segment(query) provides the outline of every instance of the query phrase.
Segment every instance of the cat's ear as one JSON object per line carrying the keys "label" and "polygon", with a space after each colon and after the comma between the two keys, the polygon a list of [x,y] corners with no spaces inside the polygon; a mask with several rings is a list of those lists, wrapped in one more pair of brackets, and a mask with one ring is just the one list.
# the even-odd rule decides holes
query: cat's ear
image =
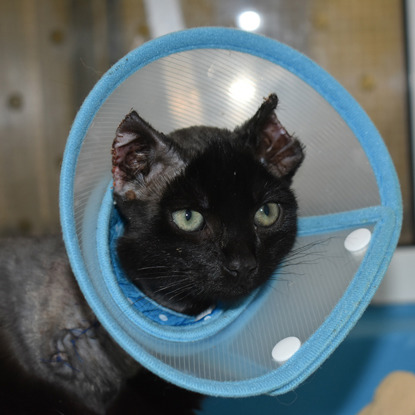
{"label": "cat's ear", "polygon": [[276,176],[290,181],[304,159],[304,150],[303,146],[298,139],[288,133],[279,120],[275,112],[278,102],[278,98],[276,94],[271,94],[262,104],[254,116],[241,127],[243,137],[254,150],[256,156],[267,168],[270,172]]}
{"label": "cat's ear", "polygon": [[112,170],[114,186],[114,193],[126,200],[137,199],[141,197],[144,191],[156,178],[160,180],[167,171],[171,171],[182,164],[179,156],[172,146],[172,143],[161,133],[157,131],[134,111],[131,111],[124,119],[118,127],[112,147]]}

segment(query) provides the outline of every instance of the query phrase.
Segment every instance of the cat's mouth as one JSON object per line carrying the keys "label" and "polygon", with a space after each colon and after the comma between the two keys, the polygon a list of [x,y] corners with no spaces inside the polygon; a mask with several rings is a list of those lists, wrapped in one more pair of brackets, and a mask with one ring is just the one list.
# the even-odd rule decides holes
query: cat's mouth
{"label": "cat's mouth", "polygon": [[148,285],[139,281],[134,283],[144,294],[162,306],[173,311],[191,316],[196,316],[205,312],[205,311],[216,307],[217,302],[209,299],[193,286],[182,288],[173,287],[169,290],[165,289],[166,285],[160,284],[160,286]]}
{"label": "cat's mouth", "polygon": [[160,283],[156,285],[149,285],[148,282],[136,281],[135,283],[140,290],[147,296],[162,306],[180,313],[195,316],[202,314],[207,310],[214,308],[219,304],[224,304],[227,308],[232,306],[252,293],[260,284],[256,283],[255,272],[248,277],[243,277],[235,275],[235,273],[222,272],[217,275],[206,276],[202,281],[196,281],[192,284],[184,288],[173,287],[169,290],[166,289],[166,284]]}
{"label": "cat's mouth", "polygon": [[259,285],[245,281],[237,280],[230,284],[227,282],[218,286],[211,294],[213,298],[215,298],[221,302],[229,303],[238,301],[242,299],[252,293]]}

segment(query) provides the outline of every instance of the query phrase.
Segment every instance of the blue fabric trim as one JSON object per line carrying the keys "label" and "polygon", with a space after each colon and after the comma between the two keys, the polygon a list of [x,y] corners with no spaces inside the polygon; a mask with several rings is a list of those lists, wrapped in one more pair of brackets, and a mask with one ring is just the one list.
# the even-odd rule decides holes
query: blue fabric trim
{"label": "blue fabric trim", "polygon": [[[244,381],[232,382],[218,382],[201,379],[194,379],[182,373],[178,373],[170,368],[160,368],[158,364],[153,368],[157,374],[161,375],[166,379],[172,381],[185,388],[214,396],[233,397],[243,397],[264,394],[277,395],[285,393],[295,388],[321,365],[350,331],[362,314],[379,285],[382,277],[389,263],[390,258],[395,248],[390,242],[399,223],[395,214],[392,210],[379,207],[374,207],[372,218],[380,214],[379,221],[375,224],[371,242],[364,260],[349,287],[328,318],[291,359],[282,366],[261,377]],[[372,224],[371,218],[366,225]],[[309,223],[315,222],[313,217]],[[156,372],[159,368],[162,372]]]}
{"label": "blue fabric trim", "polygon": [[364,208],[356,210],[318,216],[306,217],[300,217],[298,221],[298,236],[305,236],[323,234],[356,227],[362,227],[375,224],[381,220],[387,215],[395,215],[394,211],[388,207],[378,206],[373,206],[375,207]]}
{"label": "blue fabric trim", "polygon": [[399,218],[392,209],[385,209],[372,234],[372,241],[364,258],[353,280],[331,314],[307,342],[307,345],[293,362],[287,362],[287,366],[301,371],[296,378],[291,376],[291,380],[281,387],[276,389],[272,394],[283,394],[297,386],[323,363],[344,339],[360,318],[378,288],[390,262],[392,255],[396,247],[393,243],[396,229],[400,227]]}
{"label": "blue fabric trim", "polygon": [[[402,207],[398,180],[389,155],[375,127],[354,99],[327,73],[306,57],[284,45],[270,39],[233,29],[211,28],[201,28],[176,33],[151,41],[129,54],[110,69],[97,84],[86,99],[76,117],[70,133],[64,155],[61,177],[60,196],[61,223],[67,251],[81,290],[100,321],[125,350],[146,367],[168,380],[181,386],[207,394],[222,396],[247,396],[265,393],[283,393],[295,387],[324,361],[352,328],[368,304],[386,271],[399,237],[402,220]],[[321,94],[342,117],[354,133],[361,144],[373,169],[379,189],[381,204],[386,213],[375,226],[371,245],[360,268],[342,299],[324,323],[302,347],[293,358],[280,368],[261,378],[239,382],[217,382],[194,378],[161,362],[135,343],[129,335],[120,328],[118,312],[124,317],[134,319],[131,310],[109,309],[101,297],[102,293],[90,282],[76,234],[73,205],[73,184],[77,161],[84,137],[97,111],[116,87],[138,69],[162,57],[179,52],[198,48],[217,48],[248,53],[276,63],[299,77]],[[309,232],[313,229],[318,232],[319,221],[328,226],[336,222],[317,217],[300,220],[300,231]],[[348,219],[346,214],[336,219]]]}

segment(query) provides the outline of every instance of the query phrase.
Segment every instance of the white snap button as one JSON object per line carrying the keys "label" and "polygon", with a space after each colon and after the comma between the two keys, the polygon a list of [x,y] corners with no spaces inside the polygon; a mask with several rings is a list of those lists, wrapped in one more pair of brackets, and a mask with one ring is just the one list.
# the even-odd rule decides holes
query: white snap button
{"label": "white snap button", "polygon": [[283,339],[277,343],[274,347],[272,351],[272,357],[276,362],[280,363],[284,363],[289,359],[298,351],[301,346],[301,341],[296,337],[292,336]]}
{"label": "white snap button", "polygon": [[162,314],[160,314],[159,317],[160,320],[164,322],[168,321],[168,317],[166,315]]}
{"label": "white snap button", "polygon": [[349,252],[356,253],[365,249],[369,245],[371,238],[371,231],[365,228],[361,228],[354,231],[349,234],[346,238],[344,244],[345,247]]}

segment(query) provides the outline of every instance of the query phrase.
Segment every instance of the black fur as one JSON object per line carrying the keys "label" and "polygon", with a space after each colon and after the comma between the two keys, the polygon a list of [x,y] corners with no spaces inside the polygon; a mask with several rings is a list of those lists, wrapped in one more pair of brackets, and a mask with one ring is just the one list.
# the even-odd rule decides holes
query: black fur
{"label": "black fur", "polygon": [[[304,158],[301,144],[286,132],[273,112],[279,99],[272,94],[263,104],[253,118],[233,131],[207,127],[194,127],[177,131],[167,136],[155,130],[135,112],[129,113],[117,130],[112,152],[115,201],[126,223],[126,231],[119,243],[120,262],[130,279],[146,293],[164,305],[179,311],[196,314],[218,301],[230,305],[268,280],[271,274],[292,247],[296,234],[296,201],[290,187],[292,177]],[[60,238],[8,239],[0,241],[0,413],[17,415],[30,414],[117,414],[190,415],[199,407],[202,396],[167,383],[144,369],[117,345],[99,323],[82,296],[72,273]],[[203,218],[203,224],[190,232],[181,229],[173,219],[174,213],[184,209],[199,212]],[[268,202],[278,206],[280,214],[270,226],[259,226],[254,218],[259,209]]]}
{"label": "black fur", "polygon": [[[293,175],[303,160],[302,145],[286,132],[273,112],[279,100],[272,94],[260,108],[253,118],[233,131],[202,126],[179,130],[166,137],[141,120],[134,111],[120,125],[114,145],[114,176],[117,207],[126,221],[126,231],[118,246],[119,257],[129,278],[148,295],[167,307],[189,314],[198,314],[216,302],[228,303],[241,298],[265,282],[291,249],[296,237],[297,204],[290,186]],[[200,212],[205,220],[204,228],[196,232],[184,232],[173,223],[172,213],[184,209]],[[254,225],[255,212],[268,202],[276,202],[282,213],[273,226],[261,227]],[[154,180],[152,169],[156,169],[158,181]],[[172,168],[171,160],[175,160],[176,168]]]}

